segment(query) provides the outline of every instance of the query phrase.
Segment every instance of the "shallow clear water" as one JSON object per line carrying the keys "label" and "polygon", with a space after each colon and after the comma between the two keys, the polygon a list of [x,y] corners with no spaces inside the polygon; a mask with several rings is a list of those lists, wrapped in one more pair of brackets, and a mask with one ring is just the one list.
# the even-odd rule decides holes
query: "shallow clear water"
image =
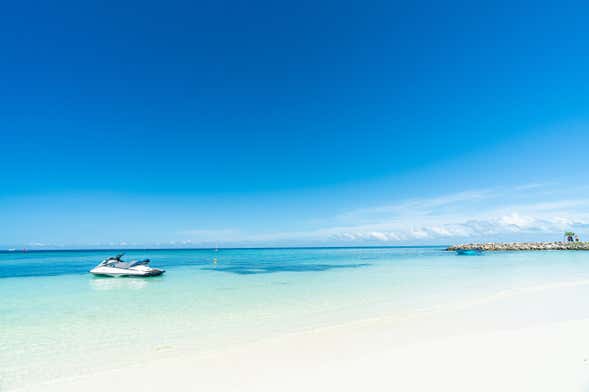
{"label": "shallow clear water", "polygon": [[554,283],[589,279],[589,252],[514,252],[488,253],[481,256],[458,256],[435,247],[422,248],[235,249],[231,250],[156,250],[127,252],[127,258],[151,257],[153,266],[166,268],[166,275],[150,278],[100,278],[91,276],[87,271],[110,254],[103,251],[0,253],[0,389],[4,390],[118,365],[126,365],[187,350],[207,350],[284,333],[385,315],[403,315],[437,305],[479,298],[504,290]]}

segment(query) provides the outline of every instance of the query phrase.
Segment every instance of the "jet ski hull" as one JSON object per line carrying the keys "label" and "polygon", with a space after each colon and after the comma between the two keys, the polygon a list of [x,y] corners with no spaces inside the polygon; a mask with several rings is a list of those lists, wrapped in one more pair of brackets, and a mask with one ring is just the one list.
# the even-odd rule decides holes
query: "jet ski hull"
{"label": "jet ski hull", "polygon": [[162,275],[166,271],[161,269],[153,268],[119,268],[115,267],[101,266],[90,270],[90,274],[91,273],[97,276],[124,277],[146,277]]}

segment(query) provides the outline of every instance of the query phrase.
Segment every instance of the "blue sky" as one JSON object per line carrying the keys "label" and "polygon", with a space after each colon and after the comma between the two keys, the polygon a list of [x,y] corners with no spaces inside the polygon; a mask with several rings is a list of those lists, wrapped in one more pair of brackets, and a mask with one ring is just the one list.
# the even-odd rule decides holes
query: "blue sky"
{"label": "blue sky", "polygon": [[7,5],[0,19],[0,247],[28,247],[227,246],[366,245],[449,243],[468,240],[557,239],[566,227],[589,235],[588,175],[589,101],[588,6],[582,3],[504,2],[285,2],[138,2],[56,2],[21,2]]}

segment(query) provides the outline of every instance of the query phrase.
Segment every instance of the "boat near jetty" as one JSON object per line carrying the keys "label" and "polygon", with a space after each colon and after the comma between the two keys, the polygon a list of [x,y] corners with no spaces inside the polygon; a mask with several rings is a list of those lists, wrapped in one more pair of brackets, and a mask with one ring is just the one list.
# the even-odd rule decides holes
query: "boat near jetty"
{"label": "boat near jetty", "polygon": [[473,256],[480,255],[483,253],[483,250],[478,248],[473,248],[475,249],[457,249],[456,252],[457,255]]}
{"label": "boat near jetty", "polygon": [[474,243],[455,245],[451,246],[446,249],[448,251],[467,251],[471,250],[490,251],[531,251],[554,250],[589,250],[589,242],[525,242],[503,243]]}

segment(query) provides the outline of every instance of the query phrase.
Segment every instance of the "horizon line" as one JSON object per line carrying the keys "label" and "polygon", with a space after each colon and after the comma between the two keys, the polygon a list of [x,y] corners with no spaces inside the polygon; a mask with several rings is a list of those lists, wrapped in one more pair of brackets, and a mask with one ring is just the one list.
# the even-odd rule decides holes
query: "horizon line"
{"label": "horizon line", "polygon": [[162,251],[181,250],[186,251],[191,250],[195,251],[198,250],[202,251],[207,250],[246,250],[299,249],[363,249],[372,248],[376,249],[397,248],[431,248],[448,247],[448,244],[438,244],[436,245],[384,245],[372,246],[368,245],[360,246],[288,246],[266,247],[221,247],[217,248],[213,247],[193,248],[195,247],[183,248],[96,248],[66,248],[62,249],[58,248],[42,249],[11,248],[7,249],[0,249],[0,253],[21,253],[44,252],[71,252],[84,251],[88,252],[109,251]]}

